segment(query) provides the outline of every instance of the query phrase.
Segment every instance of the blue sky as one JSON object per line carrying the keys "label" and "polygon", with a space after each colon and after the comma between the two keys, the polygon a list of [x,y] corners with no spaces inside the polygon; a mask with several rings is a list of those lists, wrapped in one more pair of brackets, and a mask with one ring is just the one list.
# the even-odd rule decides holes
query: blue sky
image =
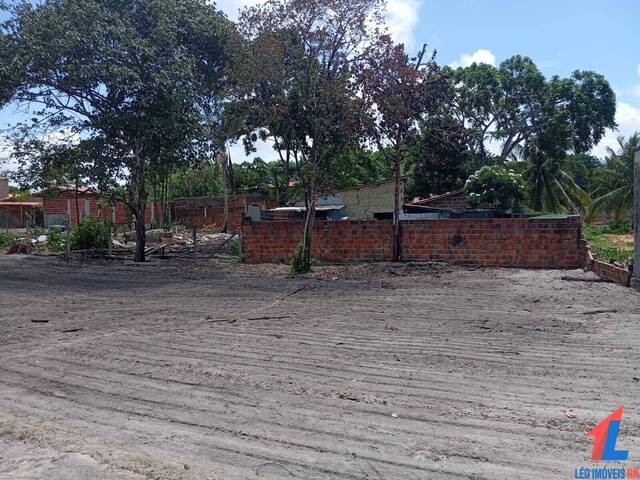
{"label": "blue sky", "polygon": [[[476,61],[498,64],[515,53],[531,57],[545,74],[566,76],[575,70],[593,70],[606,76],[616,92],[618,101],[617,121],[620,127],[618,132],[608,132],[604,140],[594,150],[594,154],[603,155],[606,145],[615,146],[616,137],[621,134],[628,136],[640,128],[640,0],[531,0],[387,0],[389,26],[396,40],[404,42],[410,51],[415,51],[424,43],[437,50],[439,63],[463,65]],[[254,2],[252,0],[219,0],[218,5],[232,18],[236,17],[238,8]],[[20,119],[14,107],[10,106],[0,112],[0,129]],[[275,155],[269,145],[261,145],[257,154],[268,160],[274,159]],[[243,150],[237,146],[232,152],[233,162],[245,160]]]}

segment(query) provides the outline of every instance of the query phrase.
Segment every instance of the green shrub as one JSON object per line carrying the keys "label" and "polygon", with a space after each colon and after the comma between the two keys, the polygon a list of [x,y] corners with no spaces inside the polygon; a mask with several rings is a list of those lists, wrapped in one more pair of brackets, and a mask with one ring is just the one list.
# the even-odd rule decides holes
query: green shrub
{"label": "green shrub", "polygon": [[101,252],[105,252],[108,247],[110,223],[93,216],[86,216],[81,220],[79,224],[73,227],[71,237],[72,250],[95,250]]}
{"label": "green shrub", "polygon": [[495,165],[483,167],[468,178],[464,188],[467,202],[473,207],[478,207],[486,205],[493,207],[501,211],[509,211],[507,210],[519,211],[522,207],[522,203],[526,195],[526,191],[522,176],[502,166]]}
{"label": "green shrub", "polygon": [[61,227],[50,227],[47,232],[47,249],[52,252],[58,252],[63,251],[66,247],[66,239],[62,232]]}
{"label": "green shrub", "polygon": [[227,250],[229,255],[231,255],[235,257],[239,257],[240,255],[240,240],[236,238],[232,238],[228,243]]}
{"label": "green shrub", "polygon": [[290,261],[292,275],[296,275],[311,272],[311,259],[309,253],[303,256],[303,245],[304,244],[300,243],[297,248]]}
{"label": "green shrub", "polygon": [[4,250],[8,248],[16,242],[19,238],[18,236],[12,233],[8,232],[0,232],[0,249]]}

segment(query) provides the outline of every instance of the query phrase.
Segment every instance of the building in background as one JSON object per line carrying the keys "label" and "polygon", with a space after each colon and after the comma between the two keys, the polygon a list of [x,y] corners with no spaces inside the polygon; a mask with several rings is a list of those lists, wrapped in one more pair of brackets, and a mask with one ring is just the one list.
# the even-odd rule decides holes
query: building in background
{"label": "building in background", "polygon": [[0,229],[18,229],[25,228],[27,225],[41,223],[42,207],[43,202],[41,197],[31,196],[24,198],[15,196],[10,193],[8,180],[5,178],[0,178]]}
{"label": "building in background", "polygon": [[[393,219],[395,199],[395,179],[369,183],[335,191],[317,198],[316,203],[317,218],[325,218],[337,220],[344,218],[355,220],[381,218]],[[304,199],[290,202],[290,206],[273,209],[270,213],[276,218],[290,218],[303,217],[306,211]],[[400,195],[404,200],[404,191],[407,177],[402,176],[400,184]]]}
{"label": "building in background", "polygon": [[[176,223],[188,226],[200,228],[204,227],[219,228],[224,225],[224,197],[220,196],[206,197],[179,198],[172,202],[173,215]],[[276,202],[265,195],[230,195],[229,200],[229,208],[227,228],[232,231],[242,224],[243,216],[249,216],[255,219],[259,219],[261,212],[276,207]]]}

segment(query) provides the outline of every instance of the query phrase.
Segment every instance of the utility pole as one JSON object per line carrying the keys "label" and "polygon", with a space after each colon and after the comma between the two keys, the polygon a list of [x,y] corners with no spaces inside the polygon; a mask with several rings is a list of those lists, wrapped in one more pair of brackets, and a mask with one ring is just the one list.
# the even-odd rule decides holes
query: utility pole
{"label": "utility pole", "polygon": [[633,218],[634,224],[634,249],[633,272],[630,284],[631,287],[640,290],[640,149],[637,149],[635,153],[634,170],[634,214]]}

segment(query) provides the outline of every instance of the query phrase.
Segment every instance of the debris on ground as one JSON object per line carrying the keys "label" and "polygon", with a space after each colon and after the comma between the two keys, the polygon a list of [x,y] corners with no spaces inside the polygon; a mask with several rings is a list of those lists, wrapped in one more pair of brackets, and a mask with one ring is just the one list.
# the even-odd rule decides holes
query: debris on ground
{"label": "debris on ground", "polygon": [[7,255],[12,255],[16,254],[27,255],[31,254],[33,252],[33,248],[31,244],[19,243],[13,243],[6,252]]}

